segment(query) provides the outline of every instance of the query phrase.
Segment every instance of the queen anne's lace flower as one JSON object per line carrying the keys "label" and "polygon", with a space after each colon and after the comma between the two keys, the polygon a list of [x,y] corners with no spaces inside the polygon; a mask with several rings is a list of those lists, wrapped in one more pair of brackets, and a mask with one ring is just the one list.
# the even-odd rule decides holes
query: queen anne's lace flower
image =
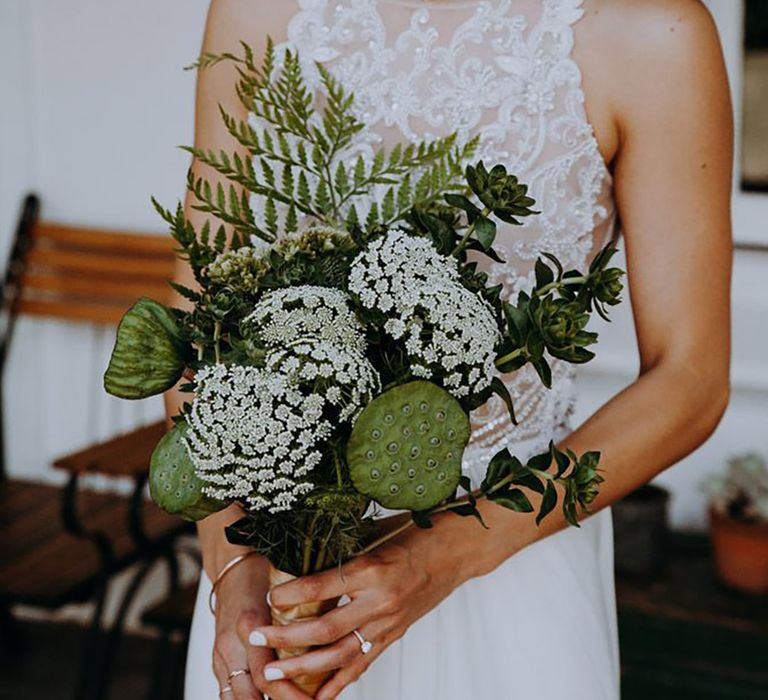
{"label": "queen anne's lace flower", "polygon": [[353,420],[381,389],[379,374],[366,357],[360,351],[320,340],[299,340],[289,344],[286,348],[273,351],[266,359],[267,369],[289,375],[300,384],[311,387],[314,392],[322,394],[328,403],[339,409],[339,417],[341,421]]}
{"label": "queen anne's lace flower", "polygon": [[441,281],[459,281],[456,259],[440,254],[428,239],[410,235],[398,229],[392,229],[384,236],[373,240],[354,260],[351,266],[349,280],[349,290],[360,298],[361,303],[368,308],[375,308],[387,314],[394,310],[396,314],[402,315],[403,311],[417,304],[422,286]]}
{"label": "queen anne's lace flower", "polygon": [[495,347],[500,338],[500,332],[492,308],[485,300],[461,285],[455,259],[440,254],[427,239],[414,237],[398,230],[392,230],[386,236],[372,242],[352,263],[349,280],[349,288],[366,308],[379,310],[389,317],[383,328],[392,338],[402,340],[409,355],[413,375],[427,379],[440,377],[447,390],[459,398],[481,391],[489,386],[494,373]]}
{"label": "queen anne's lace flower", "polygon": [[205,482],[204,492],[214,498],[245,501],[253,510],[266,510],[272,513],[290,509],[296,501],[314,488],[309,476],[322,459],[320,447],[331,434],[332,426],[326,417],[327,399],[321,395],[301,389],[288,375],[248,366],[225,366],[220,364],[202,368],[197,375],[197,391],[188,419],[190,427],[185,439],[190,457],[198,475]]}
{"label": "queen anne's lace flower", "polygon": [[362,353],[365,347],[364,329],[352,309],[348,295],[339,289],[309,285],[300,285],[269,292],[256,304],[253,311],[244,321],[244,331],[259,338],[267,347],[279,349],[296,340],[316,338]]}

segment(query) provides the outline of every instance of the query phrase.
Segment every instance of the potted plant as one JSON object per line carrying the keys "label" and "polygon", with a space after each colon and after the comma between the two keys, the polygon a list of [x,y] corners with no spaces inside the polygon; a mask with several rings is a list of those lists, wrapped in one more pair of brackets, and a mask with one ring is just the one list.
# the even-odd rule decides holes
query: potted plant
{"label": "potted plant", "polygon": [[754,452],[730,458],[726,473],[712,477],[705,482],[705,489],[710,498],[710,512],[711,535],[715,567],[720,580],[729,587],[745,592],[760,594],[768,593],[768,465],[764,458]]}
{"label": "potted plant", "polygon": [[612,510],[614,534],[614,562],[616,572],[623,575],[650,578],[656,576],[665,564],[667,555],[668,513],[669,492],[661,486],[646,483],[613,505]]}

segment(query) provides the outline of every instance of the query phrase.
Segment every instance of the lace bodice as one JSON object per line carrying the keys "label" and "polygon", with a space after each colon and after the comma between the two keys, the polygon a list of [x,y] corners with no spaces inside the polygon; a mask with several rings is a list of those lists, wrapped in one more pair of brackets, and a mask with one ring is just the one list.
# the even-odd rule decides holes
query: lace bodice
{"label": "lace bodice", "polygon": [[[579,68],[572,56],[574,23],[583,15],[582,0],[419,1],[415,0],[298,0],[299,8],[287,26],[287,45],[299,52],[309,81],[319,86],[314,61],[321,62],[354,93],[357,114],[369,127],[361,138],[385,143],[442,136],[457,130],[461,140],[480,133],[479,157],[489,164],[502,162],[528,186],[541,214],[527,219],[521,227],[501,225],[495,246],[506,262],[485,264],[493,283],[502,282],[507,297],[532,284],[532,265],[541,251],[550,251],[570,266],[583,266],[594,249],[612,232],[614,219],[612,183],[586,115]],[[544,443],[565,427],[572,405],[573,368],[559,361],[553,361],[553,389],[545,390],[527,367],[507,379],[521,423],[512,427],[501,402],[494,399],[473,414],[472,451],[480,462],[487,462],[487,451],[526,440]],[[361,139],[360,148],[371,147]]]}

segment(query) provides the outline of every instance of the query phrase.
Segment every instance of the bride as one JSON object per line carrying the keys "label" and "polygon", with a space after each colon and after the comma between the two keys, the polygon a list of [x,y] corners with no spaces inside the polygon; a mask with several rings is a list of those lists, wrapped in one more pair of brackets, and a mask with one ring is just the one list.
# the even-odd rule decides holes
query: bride
{"label": "bride", "polygon": [[[473,433],[463,469],[471,476],[503,445],[523,459],[554,439],[578,453],[600,447],[605,480],[593,515],[576,530],[554,513],[538,528],[531,516],[481,504],[487,530],[470,518],[439,517],[429,534],[413,527],[375,552],[343,567],[288,583],[272,591],[271,604],[277,608],[344,595],[351,601],[316,620],[278,628],[269,625],[266,561],[252,555],[232,568],[220,585],[215,617],[206,606],[212,580],[244,550],[225,542],[223,526],[241,517],[234,506],[199,523],[204,566],[188,658],[186,699],[307,699],[290,678],[309,672],[334,671],[316,696],[321,700],[436,700],[524,698],[547,700],[614,700],[619,697],[619,665],[613,580],[610,505],[698,447],[717,426],[728,398],[729,339],[731,120],[728,87],[716,31],[706,9],[696,0],[212,0],[202,51],[238,53],[241,39],[262,56],[267,36],[298,51],[310,81],[316,79],[315,60],[324,64],[355,92],[358,114],[381,143],[457,133],[462,138],[480,134],[480,158],[503,163],[529,187],[542,213],[519,227],[500,230],[498,241],[505,261],[487,270],[509,296],[525,285],[533,262],[541,251],[551,251],[567,264],[580,267],[622,224],[639,355],[639,378],[575,430],[569,426],[574,376],[568,366],[555,362],[552,390],[542,390],[522,371],[507,379],[523,420],[512,427],[495,404],[473,415]],[[235,94],[236,72],[227,62],[198,74],[195,144],[200,149],[238,150],[220,118],[219,105],[240,120],[247,117]],[[311,652],[277,662],[273,648],[315,646]],[[194,162],[195,172],[217,183],[219,175]],[[174,414],[184,395],[168,394],[168,409]],[[196,225],[204,217],[187,202],[186,213]],[[189,283],[189,272],[180,265],[177,278]]]}

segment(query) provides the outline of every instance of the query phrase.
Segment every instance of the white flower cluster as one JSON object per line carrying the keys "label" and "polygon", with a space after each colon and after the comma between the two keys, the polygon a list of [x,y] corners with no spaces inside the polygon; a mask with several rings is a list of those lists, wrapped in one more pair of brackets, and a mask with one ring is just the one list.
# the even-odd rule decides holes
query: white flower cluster
{"label": "white flower cluster", "polygon": [[324,412],[327,402],[321,394],[303,392],[288,376],[247,366],[227,366],[219,364],[201,369],[197,375],[197,393],[188,418],[190,429],[185,439],[190,456],[198,475],[205,483],[204,491],[214,498],[240,500],[257,510],[266,510],[272,513],[290,509],[297,499],[311,491],[313,484],[306,478],[321,460],[321,443],[331,435],[332,427]]}
{"label": "white flower cluster", "polygon": [[321,340],[299,340],[289,344],[286,348],[275,350],[266,358],[267,369],[293,377],[300,383],[310,383],[316,392],[322,394],[328,403],[339,409],[339,420],[344,421],[353,420],[381,389],[380,378],[376,370],[362,353],[354,349]]}
{"label": "white flower cluster", "polygon": [[268,348],[264,367],[213,365],[197,373],[197,393],[190,413],[187,446],[197,474],[206,483],[205,492],[215,498],[244,501],[250,508],[273,513],[289,509],[314,488],[310,474],[322,459],[324,441],[328,439],[338,421],[352,421],[380,389],[380,377],[365,355],[364,331],[349,303],[349,297],[340,290],[310,286],[299,286],[266,293],[243,324]]}
{"label": "white flower cluster", "polygon": [[390,317],[383,328],[393,339],[403,339],[410,358],[412,374],[428,379],[440,375],[445,386],[454,396],[463,397],[487,388],[495,373],[495,347],[500,338],[500,331],[490,304],[461,284],[455,259],[441,255],[427,239],[414,237],[400,230],[390,230],[387,235],[372,242],[353,260],[349,280],[349,288],[366,308],[378,310]]}
{"label": "white flower cluster", "polygon": [[244,329],[254,334],[268,347],[280,348],[294,341],[313,337],[362,353],[365,348],[364,330],[351,308],[347,294],[338,289],[309,285],[300,285],[269,292],[255,305],[254,310],[244,321]]}

